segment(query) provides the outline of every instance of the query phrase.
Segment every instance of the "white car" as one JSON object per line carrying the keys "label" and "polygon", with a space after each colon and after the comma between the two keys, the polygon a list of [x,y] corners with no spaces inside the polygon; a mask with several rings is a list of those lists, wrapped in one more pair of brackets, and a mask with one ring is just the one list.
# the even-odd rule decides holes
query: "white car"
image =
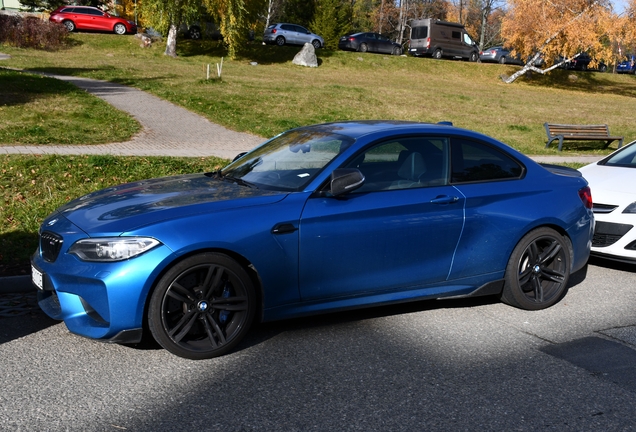
{"label": "white car", "polygon": [[584,178],[588,181],[591,188],[594,215],[596,223],[591,252],[594,255],[623,262],[636,263],[636,141],[633,141],[600,161],[580,168]]}

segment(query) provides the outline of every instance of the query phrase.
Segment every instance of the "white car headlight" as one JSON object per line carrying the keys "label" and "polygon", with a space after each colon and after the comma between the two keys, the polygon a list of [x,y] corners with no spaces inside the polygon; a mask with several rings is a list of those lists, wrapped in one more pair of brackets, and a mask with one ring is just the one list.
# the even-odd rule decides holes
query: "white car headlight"
{"label": "white car headlight", "polygon": [[623,212],[624,213],[626,213],[631,214],[636,213],[636,202],[634,202],[627,206]]}
{"label": "white car headlight", "polygon": [[80,259],[84,261],[113,262],[129,259],[139,255],[151,249],[160,244],[158,240],[152,238],[138,237],[113,237],[109,238],[100,238],[79,240],[70,247],[69,253],[75,255]]}

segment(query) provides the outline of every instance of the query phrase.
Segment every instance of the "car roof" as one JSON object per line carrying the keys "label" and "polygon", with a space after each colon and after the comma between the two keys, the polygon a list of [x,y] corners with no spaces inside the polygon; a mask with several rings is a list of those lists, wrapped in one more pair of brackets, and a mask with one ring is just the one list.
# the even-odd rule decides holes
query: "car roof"
{"label": "car roof", "polygon": [[447,134],[449,128],[454,130],[468,133],[469,131],[453,127],[450,123],[426,123],[409,121],[387,120],[365,120],[363,121],[342,121],[306,126],[295,129],[298,130],[313,130],[328,133],[338,134],[350,137],[355,139],[369,134],[383,132],[394,132],[407,131],[411,132],[415,130],[419,132],[440,133],[444,130]]}

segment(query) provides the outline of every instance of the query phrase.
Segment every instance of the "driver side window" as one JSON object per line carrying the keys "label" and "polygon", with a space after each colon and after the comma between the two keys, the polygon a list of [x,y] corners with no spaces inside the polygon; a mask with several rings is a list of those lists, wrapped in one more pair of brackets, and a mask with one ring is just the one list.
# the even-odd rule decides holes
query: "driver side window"
{"label": "driver side window", "polygon": [[365,177],[364,185],[354,193],[358,193],[437,186],[448,184],[448,162],[449,148],[448,139],[439,137],[408,137],[378,144],[368,149],[351,160],[345,167],[359,169]]}

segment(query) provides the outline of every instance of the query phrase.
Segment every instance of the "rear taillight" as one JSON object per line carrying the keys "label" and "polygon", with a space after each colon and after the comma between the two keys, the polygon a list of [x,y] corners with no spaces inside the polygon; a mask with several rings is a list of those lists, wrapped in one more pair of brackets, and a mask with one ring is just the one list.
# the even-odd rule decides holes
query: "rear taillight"
{"label": "rear taillight", "polygon": [[431,37],[427,38],[426,45],[427,50],[429,47],[430,49],[430,38]]}
{"label": "rear taillight", "polygon": [[273,29],[272,28],[271,33],[273,33],[273,34],[277,32],[277,29]]}
{"label": "rear taillight", "polygon": [[593,208],[593,204],[591,190],[589,186],[586,186],[578,191],[579,196],[584,205],[587,209],[591,209]]}
{"label": "rear taillight", "polygon": [[351,37],[347,39],[351,42],[355,41],[355,38],[353,37]]}

